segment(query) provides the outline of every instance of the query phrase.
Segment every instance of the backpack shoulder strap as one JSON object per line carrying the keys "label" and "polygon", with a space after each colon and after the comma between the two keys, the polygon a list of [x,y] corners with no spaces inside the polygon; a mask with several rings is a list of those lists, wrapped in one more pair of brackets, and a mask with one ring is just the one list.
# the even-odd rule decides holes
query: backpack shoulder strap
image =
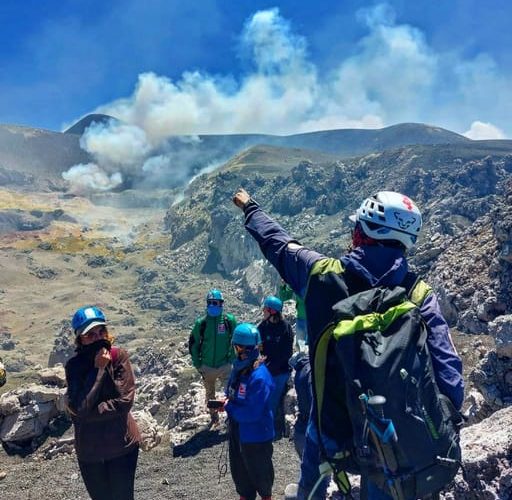
{"label": "backpack shoulder strap", "polygon": [[346,458],[351,454],[346,450],[339,452],[332,458],[327,458],[327,454],[324,445],[322,437],[323,428],[322,425],[322,414],[324,403],[326,379],[327,353],[329,347],[329,343],[333,333],[334,325],[330,324],[322,333],[318,339],[315,347],[315,351],[313,359],[313,368],[311,372],[313,377],[313,393],[316,403],[318,434],[319,432],[319,443],[321,450],[322,458],[326,461],[320,465],[322,475],[327,476],[329,472],[333,472],[333,478],[340,491],[346,496],[350,496],[351,486],[347,473],[339,467],[335,460]]}
{"label": "backpack shoulder strap", "polygon": [[112,346],[110,352],[112,364],[113,366],[117,364],[117,361],[119,357],[119,352],[120,348],[116,346]]}
{"label": "backpack shoulder strap", "polygon": [[201,321],[199,328],[199,352],[201,352],[204,341],[206,328],[206,318],[202,318]]}
{"label": "backpack shoulder strap", "polygon": [[408,299],[417,306],[420,307],[429,294],[432,292],[432,288],[415,273],[409,271],[400,285],[406,290]]}
{"label": "backpack shoulder strap", "polygon": [[227,314],[225,314],[223,320],[224,324],[229,335],[233,334],[232,333],[232,324],[230,319]]}

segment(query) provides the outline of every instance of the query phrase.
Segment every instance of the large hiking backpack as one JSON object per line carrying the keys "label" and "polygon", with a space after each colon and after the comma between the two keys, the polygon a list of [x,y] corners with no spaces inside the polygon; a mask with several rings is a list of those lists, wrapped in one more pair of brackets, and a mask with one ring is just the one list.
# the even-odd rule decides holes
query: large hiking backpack
{"label": "large hiking backpack", "polygon": [[[346,471],[359,473],[368,478],[396,500],[416,499],[438,492],[453,479],[460,465],[461,455],[458,432],[461,418],[447,397],[441,395],[436,383],[427,343],[427,328],[418,308],[431,290],[421,281],[412,283],[409,295],[404,287],[370,289],[351,296],[335,304],[333,319],[316,341],[314,357],[314,388],[321,448],[335,475],[339,488],[346,494],[351,493]],[[336,424],[350,438],[338,443],[337,453],[328,452],[324,445],[326,416],[324,393],[325,385],[333,381],[326,379],[327,365],[336,365],[337,379],[335,383],[340,396],[335,400]],[[331,400],[329,412],[333,412]]]}

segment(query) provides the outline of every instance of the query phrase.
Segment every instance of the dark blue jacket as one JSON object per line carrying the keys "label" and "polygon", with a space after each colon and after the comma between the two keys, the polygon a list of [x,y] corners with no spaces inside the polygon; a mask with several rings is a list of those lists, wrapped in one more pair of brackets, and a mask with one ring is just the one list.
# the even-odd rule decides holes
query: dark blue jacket
{"label": "dark blue jacket", "polygon": [[235,420],[239,425],[240,439],[241,443],[258,443],[273,440],[274,432],[273,415],[269,405],[269,398],[274,386],[272,377],[265,365],[261,364],[257,368],[235,378],[231,377],[228,387],[229,400],[225,408],[229,418]]}
{"label": "dark blue jacket", "polygon": [[307,355],[299,359],[295,367],[294,385],[297,396],[298,413],[295,425],[295,431],[298,432],[305,433],[309,419],[309,416],[311,411],[313,396],[312,392],[311,369],[309,357]]}
{"label": "dark blue jacket", "polygon": [[284,319],[277,323],[273,323],[268,320],[262,321],[258,326],[263,347],[262,354],[266,357],[265,364],[272,376],[286,374],[290,372],[290,368],[288,362],[293,352],[293,345],[294,335],[291,325]]}
{"label": "dark blue jacket", "polygon": [[[319,253],[302,246],[295,240],[276,222],[260,209],[256,203],[252,202],[245,207],[245,227],[258,243],[262,252],[278,271],[281,276],[299,296],[305,298],[310,346],[314,346],[316,338],[325,328],[332,317],[332,307],[340,298],[329,296],[306,296],[311,269],[316,262],[327,257]],[[459,410],[462,405],[464,396],[464,384],[462,376],[462,362],[455,349],[451,339],[448,326],[441,313],[436,295],[432,293],[425,299],[420,309],[429,331],[427,340],[437,381],[440,391],[448,397]],[[407,261],[401,249],[381,246],[364,246],[355,249],[340,259],[346,271],[346,295],[351,294],[380,285],[394,286],[402,283],[408,270]],[[351,287],[350,275],[355,276],[356,288]]]}

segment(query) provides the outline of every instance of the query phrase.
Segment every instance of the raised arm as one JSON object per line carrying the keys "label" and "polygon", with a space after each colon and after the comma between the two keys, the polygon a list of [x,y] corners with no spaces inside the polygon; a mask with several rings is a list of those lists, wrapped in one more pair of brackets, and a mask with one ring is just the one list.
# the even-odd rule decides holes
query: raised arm
{"label": "raised arm", "polygon": [[306,288],[310,270],[315,262],[325,256],[303,246],[283,229],[280,225],[264,212],[245,190],[239,189],[232,200],[245,214],[245,228],[257,242],[264,256],[274,266],[286,283],[288,283],[295,293],[302,297]]}

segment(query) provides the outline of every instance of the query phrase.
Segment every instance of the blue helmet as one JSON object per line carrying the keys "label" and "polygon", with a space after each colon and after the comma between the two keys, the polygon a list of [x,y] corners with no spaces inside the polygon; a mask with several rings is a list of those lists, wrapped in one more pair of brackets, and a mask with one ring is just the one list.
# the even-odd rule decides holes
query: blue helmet
{"label": "blue helmet", "polygon": [[272,309],[278,312],[282,312],[283,304],[281,300],[278,297],[274,296],[269,296],[264,299],[264,304],[263,302],[264,307],[266,307],[270,309]]}
{"label": "blue helmet", "polygon": [[208,291],[206,298],[207,301],[211,300],[215,300],[224,301],[223,296],[221,291],[217,289],[212,289]]}
{"label": "blue helmet", "polygon": [[232,340],[232,345],[251,346],[255,346],[261,343],[261,339],[259,331],[256,326],[250,323],[240,323],[235,329],[233,333]]}
{"label": "blue helmet", "polygon": [[95,326],[102,325],[106,325],[106,319],[104,313],[98,308],[94,306],[86,306],[77,310],[73,316],[72,321],[72,327],[76,335],[84,335]]}

